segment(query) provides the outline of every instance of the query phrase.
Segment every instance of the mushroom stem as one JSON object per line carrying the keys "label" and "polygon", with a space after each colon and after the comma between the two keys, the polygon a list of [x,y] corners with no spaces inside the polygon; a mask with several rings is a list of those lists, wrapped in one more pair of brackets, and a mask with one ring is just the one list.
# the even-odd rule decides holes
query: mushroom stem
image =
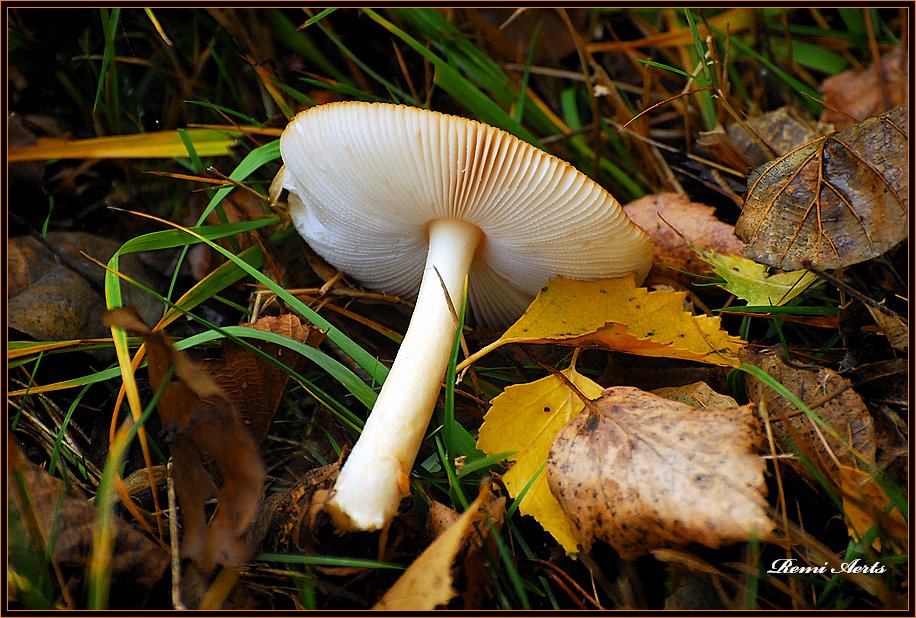
{"label": "mushroom stem", "polygon": [[379,530],[393,519],[403,495],[409,492],[409,475],[434,409],[448,362],[457,325],[445,291],[456,308],[462,299],[466,277],[483,232],[476,226],[459,219],[434,219],[429,225],[429,249],[415,309],[398,353],[361,435],[340,472],[327,509],[339,530]]}

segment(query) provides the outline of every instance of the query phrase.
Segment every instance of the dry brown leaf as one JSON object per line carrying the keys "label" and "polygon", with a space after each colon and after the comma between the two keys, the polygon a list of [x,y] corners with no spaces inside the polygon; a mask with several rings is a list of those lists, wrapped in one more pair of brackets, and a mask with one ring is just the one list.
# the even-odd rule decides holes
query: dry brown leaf
{"label": "dry brown leaf", "polygon": [[[107,261],[121,245],[112,240],[81,232],[49,232],[46,244],[31,236],[14,237],[8,240],[8,269],[7,274],[9,301],[8,308],[9,326],[41,341],[55,341],[107,336],[108,332],[97,318],[106,309],[102,293],[104,270],[93,264],[79,253],[83,251],[101,261]],[[162,305],[131,286],[124,286],[126,302],[135,303],[145,319],[153,320],[162,312]],[[122,257],[120,270],[150,287],[151,279],[136,255]],[[56,255],[49,245],[58,250]]]}
{"label": "dry brown leaf", "polygon": [[780,157],[800,146],[834,130],[832,124],[817,122],[787,107],[781,108],[749,118],[743,125],[737,122],[729,125],[727,129],[728,134],[735,144],[749,159],[753,167],[761,166],[775,157]]}
{"label": "dry brown leaf", "polygon": [[737,235],[748,242],[745,254],[759,262],[785,270],[801,269],[811,265],[823,269],[832,269],[857,263],[885,253],[906,237],[909,184],[907,107],[899,107],[879,117],[869,119],[845,130],[814,140],[755,170],[748,178],[748,192],[742,213],[735,227]]}
{"label": "dry brown leaf", "polygon": [[857,71],[851,70],[829,77],[823,81],[821,88],[824,98],[824,109],[821,119],[835,124],[837,129],[847,128],[857,121],[881,114],[893,107],[906,104],[909,92],[909,59],[906,46],[902,43],[882,56],[879,63],[875,63],[865,71]]}
{"label": "dry brown leaf", "polygon": [[[471,535],[471,541],[455,562],[452,570],[453,586],[456,591],[456,596],[449,604],[449,609],[472,610],[483,609],[490,594],[491,575],[488,555],[494,556],[498,550],[493,541],[490,526],[479,526],[480,535]],[[434,500],[430,505],[427,528],[433,536],[440,536],[462,516],[451,508]],[[494,531],[498,534],[504,519],[506,498],[487,491],[480,509],[485,511]]]}
{"label": "dry brown leaf", "polygon": [[548,477],[551,489],[578,530],[581,544],[587,551],[596,539],[608,542],[625,559],[634,559],[655,548],[697,542],[713,547],[754,538],[769,539],[773,526],[766,514],[764,460],[756,454],[763,437],[751,406],[702,410],[629,387],[607,388],[600,398],[587,406],[587,411],[575,417],[555,439],[548,462]]}
{"label": "dry brown leaf", "polygon": [[[745,245],[735,235],[733,227],[719,220],[714,214],[715,208],[701,203],[693,202],[678,193],[663,193],[646,196],[624,206],[625,211],[632,221],[648,234],[653,244],[656,266],[662,266],[658,274],[678,279],[678,273],[674,269],[690,273],[703,274],[711,272],[709,265],[698,257],[690,247],[688,241],[704,249],[712,249],[721,254],[740,255]],[[682,277],[688,283],[695,281],[692,277]]]}
{"label": "dry brown leaf", "polygon": [[[105,324],[137,332],[143,337],[147,348],[148,370],[152,389],[156,391],[169,379],[158,404],[159,414],[170,445],[176,494],[181,505],[184,528],[181,552],[194,561],[205,574],[218,565],[238,566],[250,558],[253,549],[242,537],[258,510],[266,474],[256,443],[240,423],[237,413],[223,392],[206,371],[176,350],[162,332],[152,332],[130,308],[121,308],[106,312],[103,317]],[[217,492],[214,480],[204,465],[205,457],[211,457],[218,467],[222,481],[216,512],[208,523],[205,516],[205,503]]]}
{"label": "dry brown leaf", "polygon": [[651,393],[670,400],[686,404],[699,409],[718,408],[727,408],[738,407],[738,403],[731,397],[717,392],[704,382],[697,382],[681,386],[670,386],[653,389]]}
{"label": "dry brown leaf", "polygon": [[[812,462],[839,486],[837,477],[840,464],[857,468],[859,457],[867,465],[874,465],[876,445],[873,421],[867,408],[848,380],[829,368],[789,366],[774,350],[758,352],[747,349],[740,354],[743,360],[762,369],[802,400],[836,435],[823,428],[788,401],[753,376],[748,376],[748,395],[769,417],[777,448],[786,453],[794,453],[793,444]],[[811,475],[800,461],[792,459],[792,466],[810,480]]]}
{"label": "dry brown leaf", "polygon": [[902,352],[906,352],[908,348],[908,326],[904,320],[888,309],[884,308],[879,308],[866,304],[866,308],[869,312],[879,328],[885,336],[890,344],[894,349]]}
{"label": "dry brown leaf", "polygon": [[[98,509],[81,497],[67,493],[63,482],[27,460],[17,445],[12,440],[8,442],[8,507],[11,515],[23,525],[26,537],[11,538],[11,550],[28,550],[42,557],[53,539],[50,555],[53,561],[61,567],[73,568],[76,574],[83,573],[88,566]],[[110,564],[114,592],[130,602],[130,594],[144,596],[161,578],[168,563],[168,552],[119,519],[115,519],[114,549]]]}
{"label": "dry brown leaf", "polygon": [[395,611],[430,611],[448,603],[456,594],[452,586],[451,569],[459,550],[469,536],[476,533],[471,525],[482,517],[479,509],[489,489],[485,488],[459,519],[433,541],[398,579],[373,608],[374,610]]}
{"label": "dry brown leaf", "polygon": [[[224,358],[220,360],[209,360],[202,363],[236,409],[240,420],[259,443],[264,440],[271,425],[278,406],[285,392],[289,374],[270,361],[226,338],[223,343]],[[311,346],[319,346],[325,335],[319,330],[302,324],[301,320],[293,314],[285,314],[278,317],[268,316],[246,326],[260,330],[276,333]],[[305,365],[304,357],[280,345],[258,340],[248,341],[270,357],[276,359],[297,372]]]}
{"label": "dry brown leaf", "polygon": [[780,108],[754,116],[742,122],[732,122],[724,130],[720,127],[713,131],[701,132],[696,144],[712,158],[742,173],[761,165],[774,158],[782,156],[797,147],[835,129],[832,124],[820,123],[800,114],[788,107]]}
{"label": "dry brown leaf", "polygon": [[256,518],[247,535],[254,545],[260,545],[263,541],[270,550],[305,552],[313,552],[317,542],[313,534],[313,530],[317,514],[323,509],[327,496],[340,469],[340,461],[310,469],[303,474],[294,485],[282,492],[273,493],[263,501],[258,511]]}

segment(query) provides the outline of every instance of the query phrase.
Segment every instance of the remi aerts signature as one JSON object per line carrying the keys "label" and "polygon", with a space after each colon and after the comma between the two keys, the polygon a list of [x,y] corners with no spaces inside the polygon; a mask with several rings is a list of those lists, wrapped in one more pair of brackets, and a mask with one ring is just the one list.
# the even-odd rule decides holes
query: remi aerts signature
{"label": "remi aerts signature", "polygon": [[767,573],[772,574],[812,574],[835,573],[878,574],[886,572],[885,566],[878,561],[870,564],[859,559],[841,563],[837,566],[831,566],[825,562],[823,566],[798,566],[795,558],[775,559]]}

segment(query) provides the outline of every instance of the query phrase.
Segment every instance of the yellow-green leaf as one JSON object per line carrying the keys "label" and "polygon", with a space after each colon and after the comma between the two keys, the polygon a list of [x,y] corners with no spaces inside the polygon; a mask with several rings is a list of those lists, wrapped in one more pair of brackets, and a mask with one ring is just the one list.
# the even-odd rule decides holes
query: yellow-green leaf
{"label": "yellow-green leaf", "polygon": [[[189,152],[178,131],[162,131],[156,132],[73,140],[54,138],[39,138],[38,144],[8,149],[9,162],[49,160],[56,159],[158,158],[189,157]],[[198,156],[205,157],[229,155],[242,132],[211,129],[189,129],[185,131],[186,138],[192,143]]]}
{"label": "yellow-green leaf", "polygon": [[[494,399],[479,432],[477,448],[488,454],[515,452],[510,458],[515,463],[502,479],[511,496],[516,497],[528,486],[533,477],[537,476],[519,504],[520,513],[532,516],[570,553],[577,551],[578,542],[574,526],[550,491],[544,468],[553,440],[562,427],[584,409],[584,403],[560,378],[551,375],[531,383],[510,386]],[[587,398],[597,398],[603,390],[599,385],[570,368],[562,372]]]}
{"label": "yellow-green leaf", "polygon": [[599,280],[586,282],[557,277],[541,290],[524,315],[496,341],[467,359],[460,365],[462,369],[497,347],[510,343],[545,343],[620,351],[647,356],[675,358],[733,367],[738,367],[737,353],[745,343],[720,328],[720,318],[691,314],[683,308],[686,292],[652,291],[636,286],[632,277]]}
{"label": "yellow-green leaf", "polygon": [[725,283],[719,286],[743,300],[750,306],[780,306],[795,298],[819,279],[815,274],[805,269],[773,274],[767,274],[765,266],[742,256],[720,254],[713,250],[705,250],[691,244],[692,248],[700,258],[712,266],[714,272],[724,279]]}

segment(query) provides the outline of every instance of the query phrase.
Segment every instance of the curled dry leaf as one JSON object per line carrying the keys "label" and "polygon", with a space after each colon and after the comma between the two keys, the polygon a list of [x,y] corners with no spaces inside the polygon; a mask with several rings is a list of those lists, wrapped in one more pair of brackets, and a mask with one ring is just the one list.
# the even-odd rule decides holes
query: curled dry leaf
{"label": "curled dry leaf", "polygon": [[718,408],[737,408],[738,404],[732,397],[718,393],[704,382],[695,382],[688,385],[656,388],[651,393],[670,400],[686,404],[699,409]]}
{"label": "curled dry leaf", "polygon": [[875,307],[871,305],[866,305],[866,308],[874,319],[878,327],[885,336],[892,347],[896,350],[903,352],[907,352],[909,339],[908,332],[908,325],[902,318],[889,309],[883,306],[879,307]]}
{"label": "curled dry leaf", "polygon": [[[234,406],[242,423],[259,443],[265,439],[284,393],[290,375],[274,363],[226,338],[223,342],[224,359],[203,361],[202,366],[207,370]],[[303,324],[297,316],[288,313],[277,317],[267,316],[248,326],[255,329],[274,333],[311,346],[319,346],[325,335],[318,329]],[[278,344],[257,340],[250,340],[262,352],[298,372],[306,362],[304,357]]]}
{"label": "curled dry leaf", "polygon": [[489,494],[489,486],[483,486],[480,494],[462,515],[430,544],[400,577],[373,608],[374,610],[395,611],[429,611],[446,604],[456,595],[452,585],[452,566],[459,551],[469,537],[476,534],[472,524],[483,518],[480,508]]}
{"label": "curled dry leaf", "polygon": [[628,277],[584,282],[557,277],[541,290],[524,315],[496,341],[465,360],[460,367],[465,367],[492,350],[509,343],[545,343],[619,351],[646,356],[676,358],[732,367],[738,366],[737,352],[745,342],[721,329],[719,317],[696,316],[684,310],[685,292],[651,291],[634,285],[633,277]]}
{"label": "curled dry leaf", "polygon": [[[624,206],[625,211],[632,221],[648,234],[653,244],[656,266],[661,266],[660,275],[678,278],[678,271],[697,274],[709,273],[710,269],[705,262],[699,259],[687,242],[693,243],[705,249],[712,249],[721,254],[740,255],[745,245],[735,234],[733,227],[721,221],[715,216],[713,207],[693,201],[677,193],[662,193],[643,197]],[[684,281],[688,283],[696,279],[685,277]]]}
{"label": "curled dry leaf", "polygon": [[[175,349],[163,333],[151,331],[131,308],[121,308],[106,312],[103,317],[107,325],[137,332],[143,337],[147,349],[148,369],[152,390],[157,391],[170,377],[170,369],[174,368],[174,376],[167,382],[157,407],[170,446],[176,494],[182,510],[184,529],[182,552],[207,574],[217,565],[238,565],[244,563],[254,550],[242,536],[255,516],[261,497],[266,474],[255,441],[240,423],[237,413],[224,393],[207,372]],[[218,467],[222,481],[216,513],[207,524],[204,505],[216,492],[215,481],[204,465],[205,457],[211,457]]]}
{"label": "curled dry leaf", "polygon": [[824,108],[822,120],[835,124],[837,129],[847,128],[857,121],[878,115],[893,107],[906,104],[909,92],[909,58],[906,45],[902,43],[879,58],[881,62],[875,62],[865,71],[850,70],[827,78],[822,82],[821,91],[824,96]]}
{"label": "curled dry leaf", "polygon": [[[803,401],[827,428],[822,426],[754,376],[748,376],[748,395],[769,418],[777,448],[783,452],[794,453],[793,445],[839,487],[838,474],[839,466],[858,467],[860,458],[865,465],[873,465],[875,461],[876,441],[872,418],[866,406],[847,379],[830,369],[822,367],[801,367],[787,364],[775,350],[759,352],[746,349],[741,354],[743,360],[759,367]],[[808,479],[812,475],[800,461],[792,459],[792,466]]]}
{"label": "curled dry leaf", "polygon": [[605,391],[559,433],[551,449],[547,470],[551,490],[575,525],[580,543],[587,551],[597,539],[607,542],[625,559],[634,559],[654,549],[698,542],[714,548],[733,542],[770,538],[773,526],[766,514],[764,460],[756,453],[764,439],[751,406],[702,410],[629,387],[613,387]]}
{"label": "curled dry leaf", "polygon": [[796,148],[784,156],[757,169],[748,177],[748,191],[743,210],[735,228],[737,235],[749,243],[744,253],[758,262],[782,269],[801,269],[808,263],[823,269],[837,268],[857,263],[885,253],[906,237],[909,184],[907,107],[899,107],[879,117],[869,119],[845,130],[830,134]]}
{"label": "curled dry leaf", "polygon": [[[8,558],[15,560],[16,552],[28,552],[33,556],[41,557],[47,555],[59,566],[81,573],[88,567],[98,509],[81,497],[67,492],[63,482],[27,460],[17,445],[10,440],[7,452],[8,463],[7,474],[10,524],[21,528],[17,533],[11,534]],[[114,546],[110,566],[114,591],[127,602],[136,601],[131,595],[145,595],[161,578],[168,563],[167,551],[119,519],[114,519]]]}

